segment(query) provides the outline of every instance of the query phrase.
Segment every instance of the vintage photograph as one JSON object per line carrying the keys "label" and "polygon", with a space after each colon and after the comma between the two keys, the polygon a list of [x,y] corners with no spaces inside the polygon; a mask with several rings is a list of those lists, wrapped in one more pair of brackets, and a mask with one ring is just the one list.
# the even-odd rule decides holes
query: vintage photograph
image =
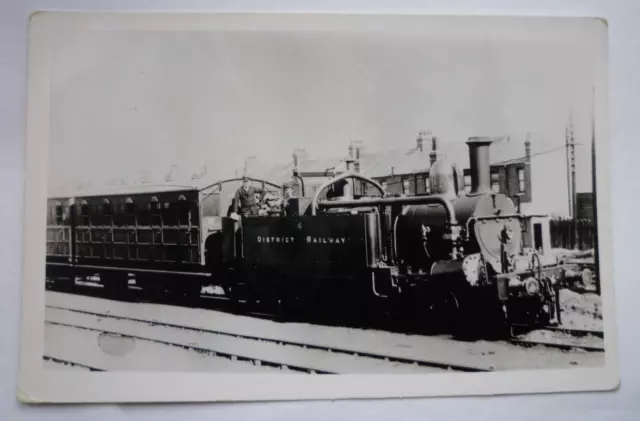
{"label": "vintage photograph", "polygon": [[44,253],[24,264],[39,267],[43,278],[26,280],[42,290],[40,365],[48,377],[55,373],[144,373],[401,375],[450,376],[501,372],[527,375],[548,370],[563,378],[590,369],[593,383],[615,356],[608,326],[613,326],[610,273],[602,270],[609,249],[601,247],[609,222],[599,176],[609,170],[599,151],[606,148],[606,24],[596,19],[394,17],[386,25],[383,17],[261,17],[233,15],[186,24],[185,18],[153,17],[88,16],[88,25],[71,13],[72,18],[41,26],[38,53],[46,57],[46,116],[44,188],[34,211]]}

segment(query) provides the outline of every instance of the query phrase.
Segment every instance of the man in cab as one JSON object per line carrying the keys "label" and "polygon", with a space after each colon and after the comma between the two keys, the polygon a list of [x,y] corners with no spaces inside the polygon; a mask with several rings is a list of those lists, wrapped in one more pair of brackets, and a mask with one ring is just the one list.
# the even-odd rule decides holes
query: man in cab
{"label": "man in cab", "polygon": [[242,186],[236,192],[233,202],[231,217],[237,220],[242,216],[246,217],[249,216],[257,216],[259,213],[259,203],[263,195],[263,191],[252,186],[250,186],[248,178],[244,177],[242,182]]}

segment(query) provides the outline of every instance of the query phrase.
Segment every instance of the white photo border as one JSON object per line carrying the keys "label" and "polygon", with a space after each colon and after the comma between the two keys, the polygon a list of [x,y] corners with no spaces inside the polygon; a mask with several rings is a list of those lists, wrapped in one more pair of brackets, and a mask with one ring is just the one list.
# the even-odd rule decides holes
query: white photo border
{"label": "white photo border", "polygon": [[[599,18],[448,16],[362,14],[261,13],[38,12],[31,15],[29,24],[27,122],[25,177],[20,379],[18,389],[18,400],[29,403],[112,402],[180,402],[376,398],[540,393],[613,390],[620,384],[613,280],[612,217],[610,192],[610,152],[608,129],[608,68],[607,23]],[[43,365],[45,294],[45,218],[46,210],[50,115],[49,78],[49,35],[58,29],[117,31],[159,30],[163,31],[266,30],[418,31],[445,34],[478,25],[508,32],[513,36],[526,36],[526,28],[558,24],[592,25],[594,31],[600,31],[599,44],[593,46],[599,62],[596,83],[596,138],[598,239],[605,339],[605,364],[603,368],[505,371],[485,373],[459,373],[395,375],[360,375],[312,376],[280,374],[219,374],[92,372],[46,370]]]}

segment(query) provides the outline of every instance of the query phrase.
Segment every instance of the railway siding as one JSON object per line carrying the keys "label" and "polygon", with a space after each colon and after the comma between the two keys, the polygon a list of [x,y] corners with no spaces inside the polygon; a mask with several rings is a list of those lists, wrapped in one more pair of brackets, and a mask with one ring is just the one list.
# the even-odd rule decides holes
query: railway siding
{"label": "railway siding", "polygon": [[430,373],[443,372],[443,369],[396,362],[356,355],[352,355],[276,343],[187,330],[140,322],[95,316],[56,309],[47,308],[46,315],[47,322],[72,328],[81,328],[94,331],[94,337],[100,332],[108,332],[130,336],[143,341],[176,345],[197,350],[201,352],[208,352],[213,356],[221,356],[287,367],[294,369],[306,369],[320,373],[360,374],[365,373]]}

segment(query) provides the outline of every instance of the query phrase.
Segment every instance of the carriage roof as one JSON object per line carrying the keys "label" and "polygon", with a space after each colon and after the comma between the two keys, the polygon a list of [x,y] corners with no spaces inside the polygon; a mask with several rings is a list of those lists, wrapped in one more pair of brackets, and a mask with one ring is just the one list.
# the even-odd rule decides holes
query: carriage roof
{"label": "carriage roof", "polygon": [[[217,188],[221,185],[243,181],[241,177],[220,180],[202,187],[193,185],[157,185],[120,186],[93,191],[81,192],[65,195],[57,194],[49,197],[48,200],[67,200],[71,198],[77,199],[102,197],[111,196],[129,196],[170,193],[191,192],[189,193],[202,192],[214,193]],[[256,179],[249,177],[250,182],[260,184],[264,182],[267,187],[280,189],[283,186],[264,180]]]}

